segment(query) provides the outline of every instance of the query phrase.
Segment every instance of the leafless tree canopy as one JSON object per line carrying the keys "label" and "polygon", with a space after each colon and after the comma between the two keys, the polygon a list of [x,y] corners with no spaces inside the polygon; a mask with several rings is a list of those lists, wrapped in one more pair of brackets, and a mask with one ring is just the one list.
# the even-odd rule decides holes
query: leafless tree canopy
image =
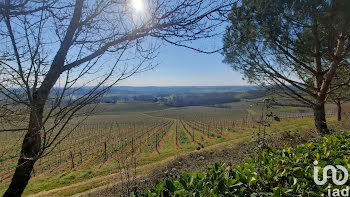
{"label": "leafless tree canopy", "polygon": [[[44,86],[53,87],[48,95],[46,102],[48,110],[43,119],[43,126],[49,118],[56,118],[56,123],[66,120],[72,114],[66,112],[81,108],[82,104],[90,103],[108,89],[107,87],[113,85],[135,73],[145,71],[157,65],[152,61],[157,54],[156,49],[164,42],[190,47],[185,42],[213,36],[215,27],[220,24],[210,19],[217,16],[218,11],[222,11],[226,8],[221,2],[214,0],[207,1],[199,0],[195,1],[181,0],[177,1],[147,1],[143,13],[136,13],[128,1],[13,1],[4,1],[0,3],[1,13],[1,89],[1,98],[10,99],[13,103],[30,108],[33,104],[33,95],[44,88]],[[48,79],[54,67],[60,67],[55,70],[60,76],[55,80]],[[69,95],[80,91],[84,93],[78,97],[70,97]],[[88,91],[82,91],[82,86],[94,86]]]}
{"label": "leafless tree canopy", "polygon": [[23,124],[6,125],[0,132],[13,132],[22,130],[26,131],[18,166],[9,189],[5,195],[14,195],[22,192],[16,190],[21,184],[27,185],[26,181],[15,180],[17,176],[25,170],[27,174],[31,172],[30,166],[49,149],[71,132],[62,132],[74,115],[87,105],[93,103],[107,91],[112,86],[136,73],[145,71],[156,66],[154,59],[157,55],[157,50],[164,42],[193,49],[202,52],[211,52],[201,49],[197,49],[188,45],[191,41],[215,36],[215,29],[220,25],[221,21],[215,19],[226,14],[232,1],[206,0],[148,0],[144,1],[144,11],[135,11],[129,0],[83,0],[69,1],[47,0],[36,1],[20,0],[1,0],[0,5],[0,86],[1,90],[0,94],[1,120],[15,116],[27,121]]}

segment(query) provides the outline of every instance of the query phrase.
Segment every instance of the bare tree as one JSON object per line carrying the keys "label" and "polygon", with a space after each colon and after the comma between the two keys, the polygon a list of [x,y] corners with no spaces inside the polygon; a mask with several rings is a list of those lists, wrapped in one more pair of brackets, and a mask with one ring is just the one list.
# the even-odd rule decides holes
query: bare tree
{"label": "bare tree", "polygon": [[32,0],[12,0],[10,3],[10,0],[2,0],[0,3],[0,14],[2,15],[6,13],[11,16],[15,16],[26,15],[34,13],[48,8],[52,5],[57,1],[45,0],[38,0],[40,1]]}
{"label": "bare tree", "polygon": [[6,98],[6,105],[11,107],[15,105],[25,112],[23,117],[27,123],[4,129],[0,132],[12,132],[24,130],[25,134],[18,163],[10,185],[4,196],[21,196],[30,178],[34,163],[53,149],[67,136],[71,133],[78,124],[68,129],[67,125],[74,115],[91,111],[94,107],[90,105],[103,95],[112,86],[136,73],[145,71],[156,66],[152,60],[157,56],[157,49],[164,42],[193,49],[200,52],[208,52],[203,50],[194,48],[186,44],[191,41],[214,36],[216,27],[220,25],[220,21],[213,20],[227,11],[227,6],[233,2],[214,0],[182,0],[168,1],[162,0],[144,1],[144,10],[134,10],[129,1],[98,0],[92,1],[77,0],[73,1],[29,1],[23,0],[13,1],[7,0],[0,3],[1,17],[0,29],[1,53],[0,65],[1,73],[1,98]]}

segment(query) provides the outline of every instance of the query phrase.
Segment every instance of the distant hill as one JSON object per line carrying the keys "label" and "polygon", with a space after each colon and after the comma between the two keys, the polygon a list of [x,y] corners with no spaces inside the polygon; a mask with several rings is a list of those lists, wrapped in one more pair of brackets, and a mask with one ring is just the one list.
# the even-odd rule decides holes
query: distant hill
{"label": "distant hill", "polygon": [[142,101],[158,103],[164,104],[170,106],[180,107],[185,106],[212,105],[227,103],[240,101],[240,99],[246,99],[257,98],[265,96],[265,91],[260,88],[256,86],[184,86],[162,87],[140,87],[118,86],[110,89],[107,93],[101,100],[101,102],[109,103],[113,103],[121,101]]}
{"label": "distant hill", "polygon": [[[157,103],[164,104],[169,106],[178,107],[186,106],[211,105],[235,102],[239,101],[242,99],[250,99],[259,98],[265,96],[265,90],[257,86],[170,86],[164,87],[150,86],[144,87],[122,86],[114,86],[99,99],[93,102],[108,103],[126,102],[135,101]],[[63,103],[67,99],[78,99],[91,91],[93,87],[74,87],[66,91],[67,97],[63,99]],[[55,94],[60,91],[61,88],[55,87],[51,94]],[[11,89],[18,91],[23,91],[22,89],[16,88]],[[50,101],[47,103],[52,103],[56,101]]]}
{"label": "distant hill", "polygon": [[175,86],[159,87],[153,86],[143,87],[121,86],[115,86],[110,89],[107,94],[118,94],[129,95],[133,94],[140,95],[166,96],[168,96],[174,94],[179,95],[183,94],[196,93],[200,93],[223,92],[244,92],[246,91],[258,89],[258,87],[256,86]]}

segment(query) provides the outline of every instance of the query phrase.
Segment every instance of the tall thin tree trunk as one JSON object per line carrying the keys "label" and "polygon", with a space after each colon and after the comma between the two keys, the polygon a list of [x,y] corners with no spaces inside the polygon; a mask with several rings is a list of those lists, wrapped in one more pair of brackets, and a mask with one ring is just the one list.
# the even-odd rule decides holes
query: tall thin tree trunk
{"label": "tall thin tree trunk", "polygon": [[337,108],[337,117],[338,121],[341,121],[342,117],[342,111],[340,99],[338,98],[336,102]]}
{"label": "tall thin tree trunk", "polygon": [[41,140],[40,133],[40,125],[38,119],[37,112],[33,108],[30,118],[28,130],[23,140],[21,152],[19,160],[9,187],[3,196],[4,197],[17,197],[21,196],[24,190],[27,185],[31,175],[34,165],[37,160],[40,153]]}
{"label": "tall thin tree trunk", "polygon": [[313,108],[314,114],[315,126],[318,133],[326,134],[330,133],[329,132],[326,121],[325,107],[324,102],[320,102]]}

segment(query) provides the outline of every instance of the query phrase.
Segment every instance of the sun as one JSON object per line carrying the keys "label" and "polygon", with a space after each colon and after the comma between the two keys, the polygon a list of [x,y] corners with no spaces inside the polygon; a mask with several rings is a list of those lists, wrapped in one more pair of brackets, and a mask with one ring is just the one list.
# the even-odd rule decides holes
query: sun
{"label": "sun", "polygon": [[136,12],[142,12],[144,8],[143,1],[144,0],[131,0],[131,4],[133,8],[134,8]]}

